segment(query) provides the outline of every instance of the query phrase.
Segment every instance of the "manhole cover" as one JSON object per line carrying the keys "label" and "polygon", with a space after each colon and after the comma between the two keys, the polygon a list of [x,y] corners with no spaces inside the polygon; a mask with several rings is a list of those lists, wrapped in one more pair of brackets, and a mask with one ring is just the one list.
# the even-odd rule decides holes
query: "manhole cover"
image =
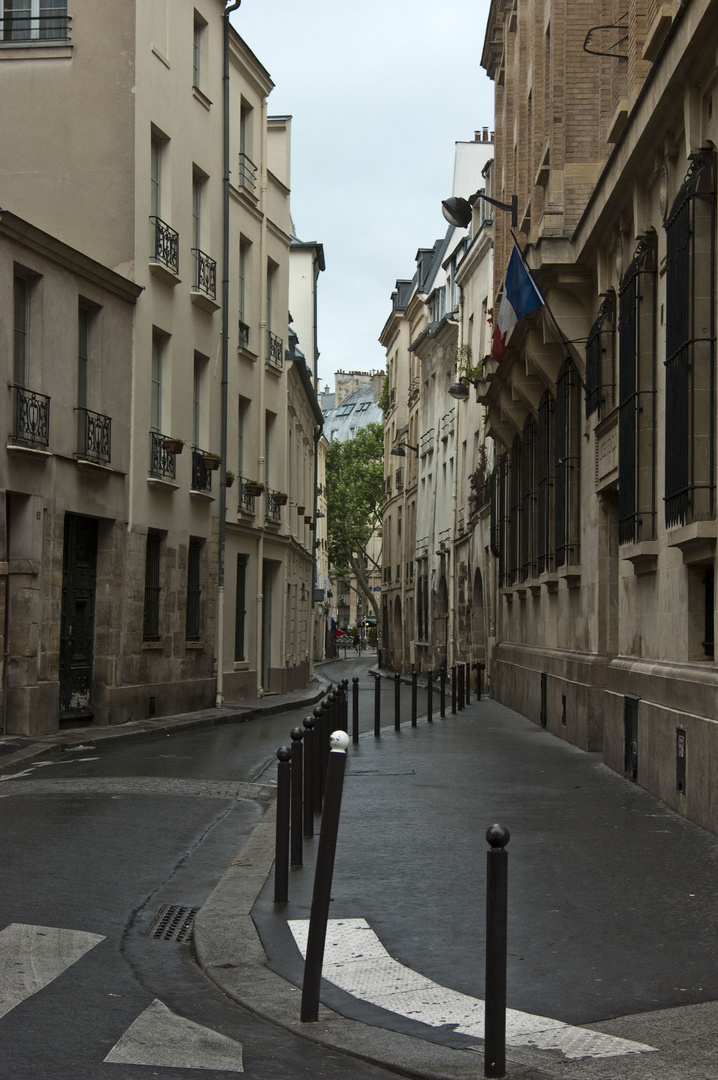
{"label": "manhole cover", "polygon": [[199,908],[176,905],[163,905],[158,911],[145,936],[164,941],[173,941],[183,944],[190,944],[194,920]]}

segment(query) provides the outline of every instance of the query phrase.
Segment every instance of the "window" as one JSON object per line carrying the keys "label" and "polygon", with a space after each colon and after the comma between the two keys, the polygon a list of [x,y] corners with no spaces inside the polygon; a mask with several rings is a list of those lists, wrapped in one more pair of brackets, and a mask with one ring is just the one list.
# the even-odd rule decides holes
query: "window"
{"label": "window", "polygon": [[508,533],[508,563],[507,584],[512,584],[520,581],[521,561],[520,541],[521,537],[521,487],[522,465],[522,446],[520,438],[517,434],[513,441],[510,456],[509,467],[510,471],[509,490],[509,499],[507,519]]}
{"label": "window", "polygon": [[254,194],[256,189],[257,167],[252,160],[253,148],[253,107],[243,99],[240,108],[240,142],[239,165],[239,186]]}
{"label": "window", "polygon": [[553,471],[555,462],[554,445],[554,400],[547,390],[540,401],[537,428],[536,456],[537,494],[537,566],[539,574],[553,570],[555,562],[554,513],[554,475]]}
{"label": "window", "polygon": [[150,404],[150,426],[152,431],[159,433],[161,429],[162,419],[162,378],[163,356],[165,340],[164,335],[154,328],[152,339],[151,399]]}
{"label": "window", "polygon": [[250,280],[250,256],[251,242],[240,236],[239,259],[239,345],[248,349],[250,342],[250,324],[247,286]]}
{"label": "window", "polygon": [[615,317],[615,295],[611,292],[606,296],[599,309],[597,317],[589,332],[586,345],[586,418],[596,412],[602,414],[604,405],[609,412],[614,403],[615,381],[613,348]]}
{"label": "window", "polygon": [[580,542],[579,512],[580,508],[580,433],[581,411],[579,374],[572,360],[567,359],[560,370],[557,382],[557,392],[555,414],[555,540],[556,566],[575,565],[579,562]]}
{"label": "window", "polygon": [[192,179],[192,247],[197,250],[202,248],[201,238],[202,198],[204,181],[204,177],[194,171]]}
{"label": "window", "polygon": [[337,410],[336,415],[339,416],[349,415],[354,409],[354,404],[342,404]]}
{"label": "window", "polygon": [[160,639],[160,603],[161,591],[160,578],[162,533],[151,530],[147,534],[143,632],[143,641],[156,641]]}
{"label": "window", "polygon": [[655,342],[656,236],[649,234],[640,238],[634,257],[622,281],[619,293],[619,543],[636,542],[653,539],[655,535]]}
{"label": "window", "polygon": [[238,553],[236,568],[235,613],[235,643],[234,656],[235,662],[246,660],[245,651],[245,628],[246,606],[246,575],[248,556]]}
{"label": "window", "polygon": [[186,623],[185,636],[187,641],[200,641],[200,605],[201,589],[200,585],[202,538],[190,537],[188,551],[187,578]]}
{"label": "window", "polygon": [[151,196],[150,211],[151,215],[161,218],[162,207],[161,202],[162,170],[163,142],[158,135],[153,134],[151,138],[150,189]]}
{"label": "window", "polygon": [[205,65],[205,59],[204,55],[206,42],[206,32],[207,22],[195,9],[194,15],[193,32],[193,88],[201,90],[203,73]]}
{"label": "window", "polygon": [[250,401],[240,396],[238,400],[238,475],[241,479],[245,474],[245,447],[247,416],[250,404]]}
{"label": "window", "polygon": [[1,36],[3,41],[66,41],[68,36],[67,3],[63,0],[3,0],[2,32]]}
{"label": "window", "polygon": [[525,421],[522,436],[521,477],[521,580],[534,577],[536,573],[536,492],[537,488],[536,473],[536,447],[537,429],[535,419],[531,416]]}
{"label": "window", "polygon": [[29,283],[26,277],[14,274],[14,381],[17,386],[28,387],[29,366]]}
{"label": "window", "polygon": [[87,420],[86,410],[89,406],[90,352],[90,313],[87,306],[80,302],[78,310],[78,367],[77,371],[78,439],[78,447],[82,453],[85,448],[86,440],[85,436]]}
{"label": "window", "polygon": [[666,317],[665,520],[668,527],[715,517],[715,230],[716,172],[715,153],[710,148],[691,155],[691,165],[666,222],[667,246],[666,271]]}

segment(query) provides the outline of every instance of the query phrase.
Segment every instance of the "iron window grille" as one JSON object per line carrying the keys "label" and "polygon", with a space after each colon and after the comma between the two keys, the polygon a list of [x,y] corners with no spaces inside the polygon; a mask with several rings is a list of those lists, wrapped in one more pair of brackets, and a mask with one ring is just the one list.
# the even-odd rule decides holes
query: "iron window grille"
{"label": "iron window grille", "polygon": [[160,263],[177,275],[179,274],[179,234],[160,218],[151,214],[150,219],[154,229],[154,241],[152,257],[153,261]]}
{"label": "iron window grille", "polygon": [[200,641],[201,589],[201,551],[203,542],[200,538],[190,537],[188,551],[186,616],[185,637],[187,641]]}
{"label": "iron window grille", "polygon": [[395,485],[397,489],[404,486],[404,472],[403,467],[397,469],[395,473]]}
{"label": "iron window grille", "polygon": [[242,477],[240,482],[239,491],[239,503],[238,507],[239,511],[251,514],[255,514],[255,496],[248,494],[246,485],[250,482],[247,478]]}
{"label": "iron window grille", "polygon": [[216,298],[216,261],[210,258],[207,254],[196,248],[191,249],[194,259],[194,289],[204,293],[213,300]]}
{"label": "iron window grille", "polygon": [[521,564],[521,489],[522,463],[522,446],[521,439],[518,435],[513,439],[509,460],[509,484],[507,514],[508,549],[507,584],[513,584],[519,581]]}
{"label": "iron window grille", "polygon": [[247,189],[254,193],[257,185],[257,167],[246,153],[241,152],[239,155],[239,186]]}
{"label": "iron window grille", "polygon": [[38,42],[49,43],[65,43],[69,41],[71,16],[67,16],[67,4],[41,3],[39,7],[40,15],[32,16],[31,0],[26,0],[22,3],[5,0],[4,9],[0,16],[0,41],[11,43],[27,43],[31,45]]}
{"label": "iron window grille", "polygon": [[165,449],[165,441],[168,437],[154,431],[150,433],[151,450],[150,471],[151,476],[158,479],[176,479],[176,452]]}
{"label": "iron window grille", "polygon": [[12,387],[14,394],[14,413],[13,436],[16,440],[35,445],[49,446],[50,397],[33,392],[22,386],[13,383]]}
{"label": "iron window grille", "polygon": [[579,374],[572,360],[567,358],[558,375],[555,414],[555,540],[556,566],[575,565],[579,562],[580,544],[580,437],[581,411]]}
{"label": "iron window grille", "polygon": [[609,293],[600,305],[596,319],[589,332],[586,345],[586,393],[585,412],[587,417],[596,412],[601,412],[604,405],[612,408],[615,390],[613,349],[615,318],[615,297],[613,293]]}
{"label": "iron window grille", "polygon": [[554,522],[555,483],[554,470],[555,457],[554,450],[554,416],[555,402],[547,390],[540,401],[538,414],[536,454],[537,496],[537,567],[539,574],[552,571],[555,566],[555,545]]}
{"label": "iron window grille", "polygon": [[521,579],[526,580],[536,575],[536,533],[537,529],[536,514],[536,451],[537,429],[535,418],[529,416],[524,425],[522,436],[521,477]]}
{"label": "iron window grille", "polygon": [[249,348],[250,340],[250,326],[241,320],[239,322],[239,331],[238,335],[239,339],[239,346],[243,348]]}
{"label": "iron window grille", "polygon": [[211,491],[212,483],[212,470],[208,469],[205,463],[205,453],[195,446],[192,452],[192,490],[203,492],[207,492]]}
{"label": "iron window grille", "polygon": [[277,336],[272,331],[268,330],[268,349],[267,362],[277,368],[283,369],[283,340]]}
{"label": "iron window grille", "polygon": [[275,498],[276,492],[267,489],[266,493],[265,508],[265,516],[266,520],[279,522],[281,519],[281,507]]}
{"label": "iron window grille", "polygon": [[619,543],[638,542],[655,538],[655,310],[656,284],[656,239],[653,233],[640,238],[634,257],[622,281],[619,293]]}
{"label": "iron window grille", "polygon": [[94,412],[84,407],[78,407],[77,411],[80,413],[80,423],[79,427],[80,443],[77,457],[99,463],[109,463],[111,459],[111,418]]}
{"label": "iron window grille", "polygon": [[667,240],[666,273],[666,319],[665,520],[668,527],[715,517],[715,295],[716,159],[713,149],[705,148],[691,156],[690,167],[665,224]]}

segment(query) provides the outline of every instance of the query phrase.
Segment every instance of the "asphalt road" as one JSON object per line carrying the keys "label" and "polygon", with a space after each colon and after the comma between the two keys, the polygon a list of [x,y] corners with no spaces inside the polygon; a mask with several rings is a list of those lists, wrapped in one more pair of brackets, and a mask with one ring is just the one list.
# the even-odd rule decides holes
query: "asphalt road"
{"label": "asphalt road", "polygon": [[[90,732],[82,748],[41,760],[1,778],[0,799],[0,1077],[9,1080],[85,1080],[147,1077],[226,1077],[241,1070],[253,1080],[327,1077],[366,1080],[388,1076],[387,1072],[321,1048],[260,1020],[226,999],[195,965],[188,944],[147,935],[164,905],[190,910],[201,906],[262,814],[275,772],[277,747],[288,742],[291,728],[302,723],[304,712],[294,711],[243,724],[192,732],[140,743],[109,743],[96,750]],[[365,670],[372,656],[336,664],[341,677]]]}

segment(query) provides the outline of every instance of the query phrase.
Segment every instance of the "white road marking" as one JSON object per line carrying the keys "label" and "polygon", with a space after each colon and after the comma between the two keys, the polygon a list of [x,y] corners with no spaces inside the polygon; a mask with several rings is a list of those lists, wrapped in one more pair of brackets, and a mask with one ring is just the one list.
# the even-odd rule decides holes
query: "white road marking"
{"label": "white road marking", "polygon": [[5,1015],[23,1001],[46,986],[100,942],[104,940],[104,935],[66,929],[22,924],[11,924],[0,932],[0,1017]]}
{"label": "white road marking", "polygon": [[236,1041],[175,1014],[156,998],[152,1003],[132,1024],[103,1061],[110,1063],[177,1068],[209,1069],[239,1073],[243,1072],[242,1045]]}
{"label": "white road marking", "polygon": [[[484,1039],[484,1001],[439,985],[393,959],[364,919],[329,919],[322,976],[336,986],[358,998],[400,1015],[434,1027],[453,1024],[457,1033]],[[567,1024],[560,1021],[514,1010],[506,1010],[506,1046],[562,1051],[566,1059],[602,1058],[655,1051],[654,1047]],[[301,953],[305,955],[309,920],[290,920],[289,926]]]}

